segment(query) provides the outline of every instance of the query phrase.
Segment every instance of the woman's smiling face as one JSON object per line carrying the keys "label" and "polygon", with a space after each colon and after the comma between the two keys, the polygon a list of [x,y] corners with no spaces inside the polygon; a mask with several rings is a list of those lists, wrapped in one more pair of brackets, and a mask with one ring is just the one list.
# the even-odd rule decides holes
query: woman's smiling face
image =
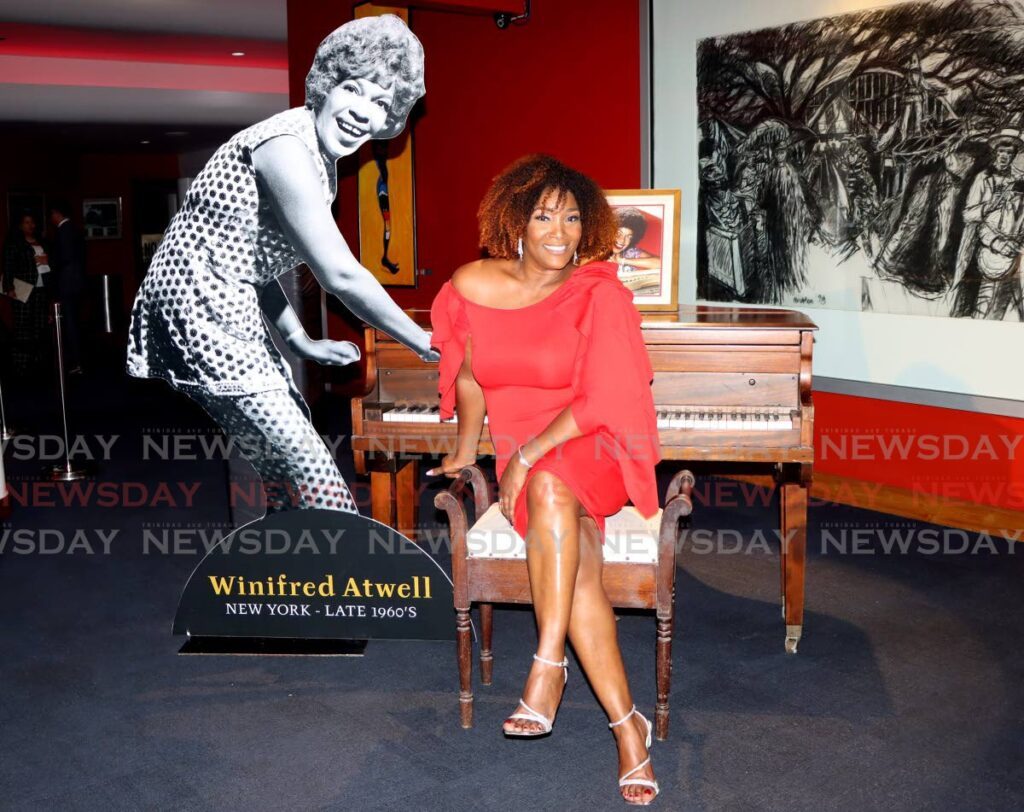
{"label": "woman's smiling face", "polygon": [[565,192],[559,204],[559,190],[548,190],[541,197],[528,222],[523,240],[524,256],[540,269],[554,271],[562,270],[571,263],[582,237],[582,228],[580,208],[572,192]]}
{"label": "woman's smiling face", "polygon": [[316,130],[321,146],[328,155],[335,159],[351,154],[369,139],[373,138],[385,128],[393,101],[393,91],[365,78],[350,78],[343,81],[326,96],[316,118]]}

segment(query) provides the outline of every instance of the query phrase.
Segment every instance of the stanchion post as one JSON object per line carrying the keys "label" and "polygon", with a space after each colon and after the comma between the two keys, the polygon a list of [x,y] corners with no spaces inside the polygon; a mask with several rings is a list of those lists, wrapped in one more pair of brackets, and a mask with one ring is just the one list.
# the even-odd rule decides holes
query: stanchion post
{"label": "stanchion post", "polygon": [[6,417],[2,386],[0,384],[0,442],[5,442],[16,436],[16,431],[9,426]]}
{"label": "stanchion post", "polygon": [[67,416],[65,386],[65,376],[63,359],[62,314],[60,301],[53,304],[54,312],[54,320],[61,414],[63,426],[64,452],[65,461],[62,465],[47,467],[46,471],[52,481],[74,481],[86,478],[95,472],[85,465],[73,467],[70,458],[70,448],[67,424]]}

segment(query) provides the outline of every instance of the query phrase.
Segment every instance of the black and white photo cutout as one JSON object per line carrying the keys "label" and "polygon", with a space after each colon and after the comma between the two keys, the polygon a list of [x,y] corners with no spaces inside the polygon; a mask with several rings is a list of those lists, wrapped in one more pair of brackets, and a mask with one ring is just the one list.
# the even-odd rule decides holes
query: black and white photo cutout
{"label": "black and white photo cutout", "polygon": [[336,160],[351,154],[369,140],[399,135],[415,102],[425,94],[422,44],[397,16],[385,15],[351,21],[332,32],[319,46],[305,83],[306,105],[279,113],[236,134],[218,149],[193,182],[152,259],[132,311],[126,369],[135,377],[160,377],[201,404],[229,435],[247,438],[239,445],[262,479],[269,512],[300,507],[359,512],[351,494],[325,443],[311,425],[309,409],[296,385],[289,366],[274,345],[266,321],[272,324],[299,358],[340,366],[359,360],[359,348],[351,342],[309,339],[278,281],[280,275],[305,262],[319,283],[360,319],[394,337],[426,361],[438,361],[427,334],[409,318],[353,254],[338,230],[330,208],[337,191]]}

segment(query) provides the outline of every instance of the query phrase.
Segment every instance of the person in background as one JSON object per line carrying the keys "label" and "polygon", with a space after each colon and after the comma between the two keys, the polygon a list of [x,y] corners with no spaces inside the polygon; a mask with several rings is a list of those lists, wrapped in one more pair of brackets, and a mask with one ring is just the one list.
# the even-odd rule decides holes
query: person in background
{"label": "person in background", "polygon": [[50,207],[50,219],[55,229],[54,247],[51,265],[54,273],[54,299],[61,304],[62,320],[62,339],[65,367],[70,374],[82,373],[81,357],[80,309],[85,288],[85,248],[83,236],[70,220],[71,207],[65,200],[55,200]]}
{"label": "person in background", "polygon": [[28,377],[42,368],[41,363],[47,332],[50,293],[53,286],[51,269],[46,248],[38,235],[35,217],[29,213],[24,213],[10,231],[3,248],[3,292],[13,298],[14,324],[12,347],[12,362],[14,374],[20,377]]}

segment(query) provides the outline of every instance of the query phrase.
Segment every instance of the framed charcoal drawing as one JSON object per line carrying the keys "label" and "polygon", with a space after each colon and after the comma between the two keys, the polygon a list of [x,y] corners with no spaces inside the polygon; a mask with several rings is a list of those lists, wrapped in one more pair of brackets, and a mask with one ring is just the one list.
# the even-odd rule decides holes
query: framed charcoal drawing
{"label": "framed charcoal drawing", "polygon": [[698,207],[697,244],[697,296],[704,300],[1006,321],[1024,321],[1022,260],[1024,252],[1024,7],[994,0],[964,0],[960,2],[912,2],[699,40],[697,48]]}

